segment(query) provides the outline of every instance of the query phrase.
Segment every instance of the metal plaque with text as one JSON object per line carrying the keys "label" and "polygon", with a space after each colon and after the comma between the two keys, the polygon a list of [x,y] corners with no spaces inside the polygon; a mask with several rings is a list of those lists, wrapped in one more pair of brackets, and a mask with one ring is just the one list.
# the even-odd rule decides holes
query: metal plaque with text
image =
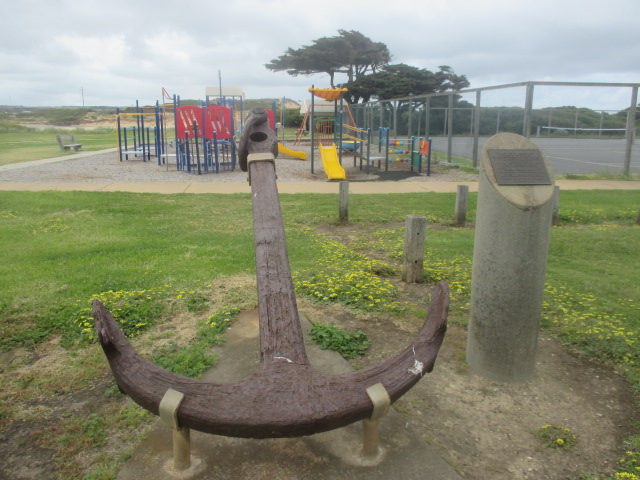
{"label": "metal plaque with text", "polygon": [[552,182],[540,151],[536,149],[489,149],[487,151],[496,179],[497,185],[551,185]]}

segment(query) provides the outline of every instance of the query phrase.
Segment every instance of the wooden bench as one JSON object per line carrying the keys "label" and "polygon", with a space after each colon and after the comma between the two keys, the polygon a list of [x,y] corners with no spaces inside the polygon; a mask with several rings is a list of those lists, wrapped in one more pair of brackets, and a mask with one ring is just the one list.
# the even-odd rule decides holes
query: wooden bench
{"label": "wooden bench", "polygon": [[77,143],[72,133],[67,136],[56,135],[57,139],[60,148],[62,152],[69,151],[72,147],[77,152],[82,146],[82,144]]}

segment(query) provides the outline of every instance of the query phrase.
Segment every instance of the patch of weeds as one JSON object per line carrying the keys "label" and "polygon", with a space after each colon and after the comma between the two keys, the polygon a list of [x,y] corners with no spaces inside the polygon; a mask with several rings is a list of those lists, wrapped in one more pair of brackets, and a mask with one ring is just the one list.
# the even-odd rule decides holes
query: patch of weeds
{"label": "patch of weeds", "polygon": [[578,478],[578,480],[600,480],[600,476],[596,474],[588,473],[581,473]]}
{"label": "patch of weeds", "polygon": [[82,477],[82,480],[111,480],[116,479],[117,475],[113,468],[108,465],[104,466],[99,466],[97,469]]}
{"label": "patch of weeds", "polygon": [[121,393],[120,389],[117,384],[114,384],[105,389],[104,394],[106,397],[113,398],[117,398],[123,396],[122,391]]}
{"label": "patch of weeds", "polygon": [[236,307],[225,307],[218,310],[214,313],[208,316],[207,322],[200,328],[198,330],[196,338],[202,340],[209,342],[211,344],[220,343],[222,340],[221,335],[230,325],[233,320],[237,317],[240,312],[240,309]]}
{"label": "patch of weeds", "polygon": [[410,416],[410,412],[408,406],[404,405],[399,403],[401,402],[397,402],[393,404],[393,408],[401,415],[404,421],[408,421]]}
{"label": "patch of weeds", "polygon": [[[168,300],[170,293],[167,286],[154,289],[127,291],[108,291],[93,296],[91,301],[95,298],[101,301],[110,311],[126,336],[132,338],[147,330],[161,318],[168,308]],[[80,308],[81,303],[77,301],[76,306],[79,310],[74,313],[73,322],[76,326],[76,330],[85,341],[93,342],[97,341],[90,307]]]}
{"label": "patch of weeds", "polygon": [[[583,209],[576,210],[563,208],[559,212],[559,220],[561,225],[584,226],[601,224],[607,222],[619,222],[625,224],[633,224],[637,218],[638,211],[634,209],[605,210],[601,208]],[[606,229],[619,228],[621,225],[600,225]]]}
{"label": "patch of weeds", "polygon": [[188,312],[193,313],[201,313],[209,308],[209,303],[210,299],[209,296],[202,292],[198,291],[192,291],[185,294],[183,301],[186,308]]}
{"label": "patch of weeds", "polygon": [[[623,458],[620,459],[618,464],[619,474],[625,474],[640,475],[640,435],[635,435],[627,440],[625,443],[627,447]],[[632,477],[614,477],[617,478],[634,478]]]}
{"label": "patch of weeds", "polygon": [[174,342],[170,342],[156,351],[151,358],[152,362],[161,367],[177,374],[193,378],[197,378],[211,366],[217,362],[217,356],[206,352],[207,346],[199,343],[193,344],[186,346],[178,346]]}
{"label": "patch of weeds", "polygon": [[640,476],[637,475],[633,473],[625,472],[621,472],[623,473],[616,473],[613,478],[613,480],[640,480]]}
{"label": "patch of weeds", "polygon": [[322,256],[317,262],[312,272],[298,273],[294,275],[294,282],[296,290],[299,294],[306,295],[316,302],[323,303],[339,303],[368,311],[378,310],[389,311],[402,311],[403,307],[396,302],[397,289],[388,282],[380,278],[380,275],[393,275],[394,269],[386,263],[356,252],[343,244],[324,237],[316,240],[317,246],[322,251]]}
{"label": "patch of weeds", "polygon": [[577,441],[576,435],[572,433],[570,429],[555,425],[547,424],[534,431],[535,436],[541,441],[544,448],[550,448],[568,451],[572,449],[576,445]]}
{"label": "patch of weeds", "polygon": [[17,218],[17,216],[15,212],[9,211],[0,211],[0,219],[5,220]]}
{"label": "patch of weeds", "polygon": [[640,365],[640,353],[636,346],[640,340],[640,332],[628,314],[636,315],[640,310],[640,306],[631,299],[619,299],[622,311],[627,313],[608,313],[598,306],[596,296],[588,293],[579,293],[562,286],[547,284],[545,288],[545,298],[543,304],[543,321],[557,330],[563,340],[579,348],[583,353],[596,358],[612,360],[618,364],[631,370],[637,370]]}
{"label": "patch of weeds", "polygon": [[350,359],[365,354],[372,342],[363,331],[351,332],[332,323],[326,324],[314,323],[309,331],[312,340],[316,342],[322,350],[327,349],[338,352],[343,358]]}
{"label": "patch of weeds", "polygon": [[152,355],[151,360],[157,365],[180,375],[197,378],[209,368],[217,362],[217,355],[208,353],[208,349],[214,344],[222,342],[222,334],[237,316],[240,310],[234,307],[225,307],[208,316],[207,320],[199,323],[195,339],[185,346],[180,346],[172,342],[156,350]]}
{"label": "patch of weeds", "polygon": [[118,414],[117,419],[119,425],[131,429],[138,428],[140,425],[153,418],[153,415],[148,411],[137,405],[132,405],[123,407]]}
{"label": "patch of weeds", "polygon": [[57,217],[56,218],[44,220],[34,227],[32,231],[33,234],[60,233],[69,230],[69,226],[63,223],[61,218]]}
{"label": "patch of weeds", "polygon": [[82,423],[82,430],[92,447],[97,447],[105,444],[107,435],[106,428],[106,422],[101,416],[96,413],[91,413]]}

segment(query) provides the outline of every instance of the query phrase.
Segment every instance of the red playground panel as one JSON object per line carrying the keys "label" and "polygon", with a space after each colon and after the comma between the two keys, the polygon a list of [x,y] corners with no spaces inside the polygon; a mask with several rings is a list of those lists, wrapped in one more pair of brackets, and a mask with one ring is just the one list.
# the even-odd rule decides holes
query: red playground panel
{"label": "red playground panel", "polygon": [[230,108],[213,105],[205,108],[193,106],[182,106],[177,108],[176,116],[177,134],[179,139],[185,139],[188,132],[189,138],[193,138],[196,133],[194,128],[197,123],[198,127],[197,136],[212,140],[215,132],[218,140],[230,140],[233,135],[232,112]]}
{"label": "red playground panel", "polygon": [[202,136],[202,110],[200,107],[192,106],[181,106],[176,109],[176,120],[177,134],[179,139],[185,139],[187,131],[189,137],[192,138],[195,136],[194,124],[198,124],[198,135]]}
{"label": "red playground panel", "polygon": [[215,105],[211,105],[206,108],[206,115],[207,121],[205,134],[207,139],[213,139],[215,131],[218,140],[230,140],[233,135],[232,110],[229,108]]}

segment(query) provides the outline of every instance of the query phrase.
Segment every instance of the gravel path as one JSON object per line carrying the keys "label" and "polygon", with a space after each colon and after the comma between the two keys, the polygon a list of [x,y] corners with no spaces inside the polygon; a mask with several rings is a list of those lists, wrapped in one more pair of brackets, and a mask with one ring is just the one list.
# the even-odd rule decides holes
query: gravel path
{"label": "gravel path", "polygon": [[[235,171],[212,174],[195,175],[177,171],[174,159],[167,165],[158,166],[156,157],[152,157],[150,162],[144,162],[137,158],[119,163],[117,151],[101,152],[80,158],[71,158],[51,163],[28,163],[18,168],[17,163],[4,168],[0,167],[0,182],[180,182],[246,182],[247,174],[236,167]],[[454,169],[448,169],[438,165],[433,166],[431,176],[410,174],[408,164],[390,164],[390,173],[378,172],[375,168],[372,174],[366,174],[354,167],[352,158],[345,158],[342,163],[346,166],[347,179],[351,181],[365,181],[388,180],[421,182],[438,181],[468,181],[477,179],[477,175],[470,174]],[[315,174],[310,174],[310,160],[298,160],[283,156],[276,159],[278,182],[327,182],[319,155],[314,160]],[[291,147],[304,151],[305,147]]]}

